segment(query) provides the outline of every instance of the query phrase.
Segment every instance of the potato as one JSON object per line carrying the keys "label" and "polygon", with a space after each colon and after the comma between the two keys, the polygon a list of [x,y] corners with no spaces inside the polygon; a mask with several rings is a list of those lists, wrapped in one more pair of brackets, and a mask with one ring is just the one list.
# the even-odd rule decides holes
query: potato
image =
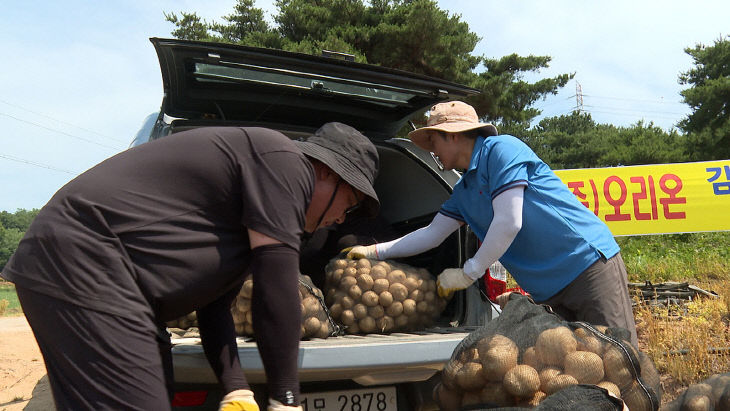
{"label": "potato", "polygon": [[379,265],[376,265],[371,268],[370,275],[374,280],[383,279],[387,279],[387,272],[385,268]]}
{"label": "potato", "polygon": [[423,301],[421,301],[416,304],[416,312],[417,312],[421,314],[427,313],[429,310],[430,306],[427,302]]}
{"label": "potato", "polygon": [[408,292],[406,286],[400,283],[391,284],[388,291],[392,294],[394,301],[404,301],[408,296]]}
{"label": "potato", "polygon": [[402,283],[405,281],[406,277],[405,273],[401,270],[397,269],[395,269],[386,275],[388,280],[391,284],[398,283]]}
{"label": "potato", "polygon": [[363,292],[371,290],[373,288],[374,280],[369,274],[362,274],[357,277],[357,284]]}
{"label": "potato", "polygon": [[477,362],[467,362],[461,367],[456,376],[457,386],[465,391],[469,391],[481,389],[485,383],[482,364]]}
{"label": "potato", "polygon": [[352,286],[357,284],[357,279],[353,276],[343,276],[339,283],[339,289],[343,291],[347,292]]}
{"label": "potato", "polygon": [[505,337],[500,335],[484,338],[477,343],[480,360],[484,368],[484,374],[486,379],[490,381],[501,381],[507,371],[517,365],[519,350],[517,346],[512,341]]}
{"label": "potato", "polygon": [[343,309],[351,309],[354,305],[355,304],[354,300],[350,297],[346,295],[340,299],[340,304],[342,305]]}
{"label": "potato", "polygon": [[[627,389],[623,389],[621,398],[629,408],[631,410],[652,410],[651,402],[647,396],[645,391],[639,386],[638,382],[634,381]],[[698,408],[703,409],[711,410],[713,408]],[[686,408],[682,407],[682,411]]]}
{"label": "potato", "polygon": [[342,313],[340,317],[340,321],[345,325],[350,326],[354,324],[355,324],[355,317],[353,311],[349,309],[345,309]]}
{"label": "potato", "polygon": [[389,291],[384,291],[379,294],[379,304],[384,307],[388,307],[389,306],[393,303],[394,299],[392,295]]}
{"label": "potato", "polygon": [[[387,306],[386,310],[386,314],[394,318],[400,316],[403,312],[403,304],[397,301]],[[380,301],[383,302],[383,297],[381,293]]]}
{"label": "potato", "polygon": [[315,335],[316,338],[325,338],[329,337],[332,331],[329,321],[322,321],[320,329]]}
{"label": "potato", "polygon": [[456,376],[463,365],[463,363],[458,361],[451,360],[446,363],[441,373],[442,377],[442,382],[448,387],[453,389],[457,387]]}
{"label": "potato", "polygon": [[542,367],[542,363],[538,360],[537,355],[535,351],[535,347],[532,346],[527,348],[523,354],[522,359],[522,363],[530,366],[534,368],[539,371]]}
{"label": "potato", "polygon": [[360,269],[361,268],[371,269],[371,264],[370,260],[366,259],[367,258],[363,258],[358,260],[357,259],[356,268]]}
{"label": "potato", "polygon": [[603,342],[601,342],[597,337],[590,335],[584,336],[586,337],[581,337],[577,342],[577,351],[586,351],[594,353],[602,357],[604,350]]}
{"label": "potato", "polygon": [[479,359],[478,351],[475,346],[474,348],[466,349],[461,352],[458,357],[458,361],[465,363],[473,361],[478,361]]}
{"label": "potato", "polygon": [[303,310],[303,314],[307,317],[315,316],[322,312],[323,310],[322,306],[319,300],[315,297],[311,295],[302,300]]}
{"label": "potato", "polygon": [[246,298],[236,298],[235,306],[237,311],[245,312],[251,309],[251,300]]}
{"label": "potato", "polygon": [[442,384],[438,384],[434,390],[434,400],[437,401],[441,409],[445,411],[458,411],[461,407],[461,402],[462,396],[458,392],[451,390]]}
{"label": "potato", "polygon": [[362,296],[361,300],[363,304],[364,304],[369,307],[371,307],[375,306],[379,304],[379,298],[378,293],[377,295],[375,291],[366,291]]}
{"label": "potato", "polygon": [[350,287],[348,291],[348,295],[355,301],[359,301],[361,298],[363,293],[359,286],[356,284]]}
{"label": "potato", "polygon": [[244,323],[244,334],[247,335],[253,335],[254,333],[253,325],[250,323]]}
{"label": "potato", "polygon": [[395,325],[396,329],[406,329],[408,325],[408,316],[404,315],[399,315],[395,317],[394,316]]}
{"label": "potato", "polygon": [[406,287],[409,293],[413,291],[418,288],[418,279],[413,277],[407,277],[403,282],[403,283]]}
{"label": "potato", "polygon": [[566,354],[564,361],[564,373],[573,376],[581,384],[596,384],[603,380],[604,374],[603,361],[600,356],[592,352],[584,351],[577,351]]}
{"label": "potato", "polygon": [[420,302],[424,300],[425,291],[419,289],[415,289],[408,294],[408,298],[413,300],[417,302]]}
{"label": "potato", "polygon": [[344,274],[344,270],[343,268],[339,268],[334,270],[329,274],[328,279],[329,283],[332,284],[339,284]]}
{"label": "potato", "polygon": [[316,333],[320,330],[321,326],[321,324],[319,320],[315,317],[309,317],[304,321],[303,326],[305,331],[305,335],[311,335]]}
{"label": "potato", "polygon": [[252,299],[253,281],[250,277],[244,281],[241,291],[240,295],[244,297],[245,298]]}
{"label": "potato", "polygon": [[358,303],[352,308],[355,318],[359,320],[364,318],[367,317],[368,313],[368,307],[362,303]]}
{"label": "potato", "polygon": [[577,380],[573,377],[569,375],[565,374],[559,374],[547,382],[546,386],[544,391],[548,396],[554,393],[570,386],[578,384]]}
{"label": "potato", "polygon": [[577,351],[577,342],[571,330],[564,326],[553,328],[541,332],[536,341],[535,346],[536,353],[538,358],[543,364],[550,365],[562,366],[565,355],[571,352]]}
{"label": "potato", "polygon": [[368,315],[372,317],[377,320],[385,315],[385,311],[383,307],[379,305],[375,305],[375,306],[368,307]]}
{"label": "potato", "polygon": [[381,278],[383,279],[376,279],[374,280],[374,284],[372,289],[376,294],[380,294],[385,291],[388,291],[390,284],[387,279]]}
{"label": "potato", "polygon": [[370,333],[376,330],[376,324],[375,319],[369,316],[366,316],[359,321],[358,324],[361,332],[366,333]]}
{"label": "potato", "polygon": [[628,368],[632,365],[624,355],[623,351],[611,345],[604,353],[603,359],[605,379],[615,384],[620,388],[625,387],[633,383],[634,379],[631,370]]}
{"label": "potato", "polygon": [[503,381],[503,384],[507,392],[515,396],[523,398],[530,398],[540,389],[540,380],[538,372],[534,368],[527,365],[517,365],[505,373]]}
{"label": "potato", "polygon": [[546,393],[548,382],[551,381],[555,377],[562,373],[561,369],[553,366],[548,366],[544,368],[539,372],[540,383],[541,381],[540,390]]}
{"label": "potato", "polygon": [[532,397],[528,398],[521,399],[517,404],[519,406],[526,407],[530,408],[535,407],[540,404],[541,401],[547,397],[547,394],[541,391],[537,391]]}
{"label": "potato", "polygon": [[343,311],[343,309],[340,303],[334,303],[329,307],[330,314],[333,318],[338,319],[340,318]]}
{"label": "potato", "polygon": [[504,388],[503,384],[500,382],[487,382],[479,392],[482,402],[487,403],[492,403],[502,407],[513,405],[513,398]]}
{"label": "potato", "polygon": [[386,274],[390,273],[392,269],[391,265],[383,261],[381,261],[376,264],[376,265],[381,267],[385,270]]}
{"label": "potato", "polygon": [[607,390],[610,393],[619,398],[621,398],[621,394],[620,390],[617,385],[609,381],[602,381],[597,384],[596,385]]}
{"label": "potato", "polygon": [[413,315],[416,311],[416,304],[415,300],[407,299],[402,302],[403,306],[403,313],[408,316]]}
{"label": "potato", "polygon": [[476,405],[481,403],[481,399],[479,393],[480,392],[465,392],[464,394],[463,392],[461,403],[462,407],[468,407],[466,406]]}

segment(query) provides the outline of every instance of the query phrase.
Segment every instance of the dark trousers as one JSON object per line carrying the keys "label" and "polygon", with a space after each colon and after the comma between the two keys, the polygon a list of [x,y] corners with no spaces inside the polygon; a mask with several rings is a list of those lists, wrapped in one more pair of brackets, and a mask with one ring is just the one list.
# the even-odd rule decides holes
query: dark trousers
{"label": "dark trousers", "polygon": [[162,334],[152,318],[142,315],[134,320],[84,308],[22,287],[16,287],[20,303],[32,329],[44,358],[55,403],[58,410],[170,410],[170,403],[168,386],[171,382],[172,368],[169,352],[169,338],[166,345]]}
{"label": "dark trousers", "polygon": [[539,303],[551,306],[555,312],[568,321],[583,321],[595,325],[605,325],[611,327],[620,327],[630,331],[632,345],[638,348],[638,342],[631,301],[628,291],[628,284],[626,268],[620,253],[607,260],[600,259],[588,268],[566,287],[552,297]]}

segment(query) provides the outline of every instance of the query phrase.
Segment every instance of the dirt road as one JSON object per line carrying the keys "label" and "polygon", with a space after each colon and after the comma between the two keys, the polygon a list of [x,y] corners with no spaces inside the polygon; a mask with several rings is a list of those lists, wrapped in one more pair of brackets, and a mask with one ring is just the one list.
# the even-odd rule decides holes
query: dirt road
{"label": "dirt road", "polygon": [[0,411],[15,411],[19,410],[34,411],[54,410],[54,407],[43,360],[30,328],[24,316],[0,317]]}

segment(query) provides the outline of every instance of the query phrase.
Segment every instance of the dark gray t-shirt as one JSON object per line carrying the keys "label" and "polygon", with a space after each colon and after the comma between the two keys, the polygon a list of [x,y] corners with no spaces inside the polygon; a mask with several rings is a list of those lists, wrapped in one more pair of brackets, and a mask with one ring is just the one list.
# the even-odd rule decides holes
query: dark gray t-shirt
{"label": "dark gray t-shirt", "polygon": [[305,220],[305,212],[314,190],[314,171],[311,164],[289,138],[275,131],[261,128],[216,127],[186,131],[130,149],[106,160],[76,178],[60,189],[40,212],[3,271],[3,277],[20,285],[88,308],[123,316],[134,316],[144,312],[164,321],[183,315],[211,302],[241,282],[249,261],[250,250],[247,228],[260,232],[298,250]]}

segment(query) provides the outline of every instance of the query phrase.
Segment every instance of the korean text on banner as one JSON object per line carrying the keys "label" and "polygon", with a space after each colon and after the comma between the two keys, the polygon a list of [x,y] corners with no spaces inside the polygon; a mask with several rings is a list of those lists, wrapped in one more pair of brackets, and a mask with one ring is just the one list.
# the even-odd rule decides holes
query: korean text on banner
{"label": "korean text on banner", "polygon": [[585,169],[556,170],[555,172],[581,202],[608,225],[614,235],[630,235],[730,230],[730,160],[718,161]]}

